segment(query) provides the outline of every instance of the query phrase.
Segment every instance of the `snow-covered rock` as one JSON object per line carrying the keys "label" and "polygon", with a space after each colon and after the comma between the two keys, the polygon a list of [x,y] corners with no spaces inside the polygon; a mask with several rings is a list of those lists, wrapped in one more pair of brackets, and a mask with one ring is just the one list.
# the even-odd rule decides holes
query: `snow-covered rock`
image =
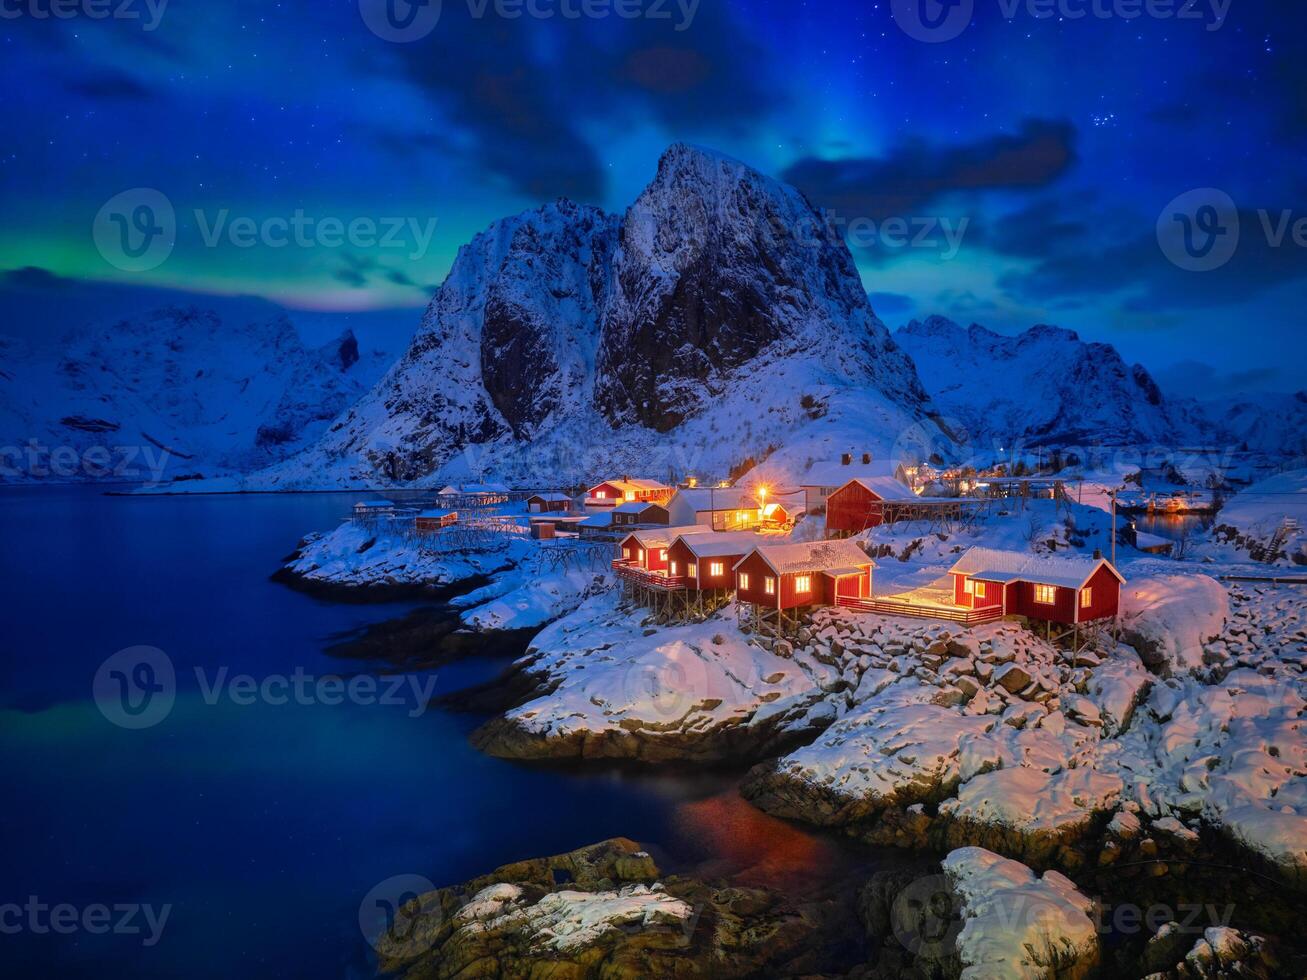
{"label": "snow-covered rock", "polygon": [[1199,574],[1185,574],[1132,578],[1122,591],[1121,602],[1122,640],[1135,648],[1146,664],[1164,675],[1200,669],[1203,664],[1203,644],[1219,635],[1229,615],[1228,595],[1224,587],[1212,578]]}
{"label": "snow-covered rock", "polygon": [[1091,913],[1094,902],[1078,891],[1073,882],[1054,870],[1039,876],[1022,864],[975,846],[952,850],[942,862],[945,875],[959,897],[963,925],[955,940],[962,967],[962,980],[1042,980],[1046,978],[1085,976],[1098,964],[1099,940]]}
{"label": "snow-covered rock", "polygon": [[1219,544],[1229,546],[1257,561],[1292,566],[1307,566],[1307,469],[1296,469],[1279,474],[1254,484],[1231,498],[1217,514],[1211,538]]}

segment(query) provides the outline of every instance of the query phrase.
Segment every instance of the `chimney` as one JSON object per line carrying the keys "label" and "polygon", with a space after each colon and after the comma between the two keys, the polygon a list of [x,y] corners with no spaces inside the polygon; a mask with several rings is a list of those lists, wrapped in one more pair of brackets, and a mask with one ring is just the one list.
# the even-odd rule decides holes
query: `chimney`
{"label": "chimney", "polygon": [[852,461],[852,453],[843,453],[841,456],[841,463],[846,466],[850,465]]}
{"label": "chimney", "polygon": [[1093,556],[1094,560],[1101,560],[1103,557],[1103,552],[1099,549],[1095,549]]}
{"label": "chimney", "polygon": [[863,465],[868,465],[872,462],[872,457],[870,453],[863,452],[862,457],[862,461]]}

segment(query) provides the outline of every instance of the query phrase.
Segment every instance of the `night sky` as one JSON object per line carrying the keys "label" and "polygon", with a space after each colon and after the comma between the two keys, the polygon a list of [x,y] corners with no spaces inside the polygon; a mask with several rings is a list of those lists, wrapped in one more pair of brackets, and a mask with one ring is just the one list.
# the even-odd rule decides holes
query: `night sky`
{"label": "night sky", "polygon": [[[3,123],[0,127],[0,330],[40,341],[79,316],[120,314],[114,305],[161,290],[262,297],[301,311],[366,311],[422,307],[461,244],[495,219],[561,196],[621,211],[652,176],[660,151],[677,139],[711,146],[800,187],[814,204],[859,229],[853,252],[878,312],[892,327],[933,312],[1011,332],[1045,321],[1115,345],[1181,395],[1304,388],[1307,241],[1288,227],[1278,248],[1263,226],[1307,219],[1307,11],[1300,2],[1200,0],[1180,19],[1184,0],[961,0],[940,29],[956,38],[923,42],[917,1],[587,0],[602,17],[573,17],[583,0],[533,0],[542,20],[514,1],[448,0],[417,8],[392,0],[422,38],[402,44],[386,39],[385,1],[170,0],[82,0],[67,20],[47,17],[50,0],[1,0]],[[155,267],[134,272],[108,262],[95,236],[111,198],[138,187],[159,191],[177,215],[171,254]],[[1188,272],[1167,259],[1157,227],[1182,228],[1169,203],[1201,187],[1195,217],[1219,216],[1222,240],[1194,261],[1220,268]],[[291,220],[299,212],[325,233],[304,243],[240,242],[231,221]],[[319,221],[376,221],[378,238],[403,221],[389,244],[336,240]],[[1232,220],[1239,221],[1238,249],[1223,255]],[[898,218],[920,245],[900,247]],[[940,228],[963,229],[955,251]],[[127,17],[93,18],[98,3]],[[416,325],[415,308],[391,320]]]}

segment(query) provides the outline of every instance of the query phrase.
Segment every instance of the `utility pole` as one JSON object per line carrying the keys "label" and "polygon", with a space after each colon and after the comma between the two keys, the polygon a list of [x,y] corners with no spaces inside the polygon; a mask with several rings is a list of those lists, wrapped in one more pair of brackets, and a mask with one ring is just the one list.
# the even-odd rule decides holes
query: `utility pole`
{"label": "utility pole", "polygon": [[1113,488],[1110,492],[1112,506],[1111,507],[1112,522],[1111,533],[1111,558],[1112,564],[1115,568],[1116,562],[1117,532],[1116,520],[1117,508],[1117,490]]}

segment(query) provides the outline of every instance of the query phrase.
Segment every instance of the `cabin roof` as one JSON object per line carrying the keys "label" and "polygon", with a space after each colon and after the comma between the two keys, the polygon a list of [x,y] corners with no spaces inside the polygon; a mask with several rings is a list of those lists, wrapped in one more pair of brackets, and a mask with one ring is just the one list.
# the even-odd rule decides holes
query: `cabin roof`
{"label": "cabin roof", "polygon": [[856,483],[876,496],[882,501],[899,502],[917,501],[921,500],[908,486],[892,476],[881,476],[877,477],[858,477],[851,480],[839,488],[842,490],[851,483]]}
{"label": "cabin roof", "polygon": [[422,511],[415,516],[419,518],[436,519],[456,515],[458,511],[449,509],[430,509]]}
{"label": "cabin roof", "polygon": [[1082,587],[1097,571],[1100,566],[1106,565],[1115,577],[1124,583],[1124,578],[1107,559],[1081,556],[1040,556],[1011,551],[974,547],[964,554],[950,569],[950,574],[961,574],[971,578],[989,582],[1004,583],[1019,581],[1076,589]]}
{"label": "cabin roof", "polygon": [[355,508],[392,508],[396,506],[393,501],[381,499],[383,500],[361,501],[355,503]]}
{"label": "cabin roof", "polygon": [[633,501],[624,503],[613,508],[612,513],[629,514],[639,514],[656,507],[662,508],[662,505],[652,501]]}
{"label": "cabin roof", "polygon": [[837,460],[833,461],[818,462],[811,465],[799,484],[803,487],[840,487],[854,479],[884,477],[894,478],[902,464],[900,460],[884,459],[865,464],[857,461],[846,465]]}
{"label": "cabin roof", "polygon": [[[757,553],[770,568],[779,574],[814,572],[852,567],[858,568],[875,567],[875,562],[851,539],[763,545],[756,546],[749,554]],[[747,554],[736,567],[749,557]]]}
{"label": "cabin roof", "polygon": [[721,557],[743,555],[751,551],[758,541],[758,535],[750,530],[746,532],[732,532],[714,533],[707,535],[694,534],[685,536],[684,545],[695,556],[701,558]]}
{"label": "cabin roof", "polygon": [[633,478],[631,479],[612,479],[600,481],[589,489],[593,491],[603,486],[609,486],[622,492],[634,492],[657,491],[671,489],[664,484],[654,480]]}
{"label": "cabin roof", "polygon": [[660,527],[633,531],[623,539],[623,544],[633,537],[645,550],[668,547],[679,537],[688,535],[711,534],[711,528],[701,525],[691,525],[678,527]]}
{"label": "cabin roof", "polygon": [[571,499],[567,494],[556,492],[550,492],[546,493],[540,493],[532,494],[527,501],[538,500],[549,502],[565,502]]}

